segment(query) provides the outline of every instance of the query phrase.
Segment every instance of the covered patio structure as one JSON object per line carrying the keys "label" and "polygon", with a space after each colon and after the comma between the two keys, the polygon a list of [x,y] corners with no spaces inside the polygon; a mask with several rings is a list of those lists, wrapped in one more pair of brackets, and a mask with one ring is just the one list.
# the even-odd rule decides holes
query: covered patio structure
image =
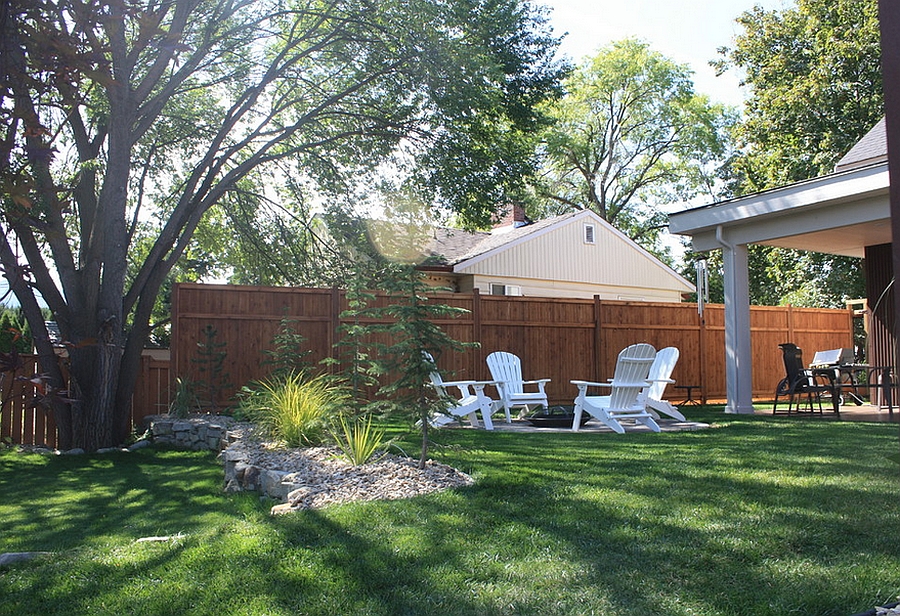
{"label": "covered patio structure", "polygon": [[748,254],[748,245],[757,244],[863,258],[866,277],[866,291],[869,309],[867,358],[870,365],[892,366],[895,375],[894,315],[891,216],[885,123],[883,119],[840,160],[833,174],[736,199],[695,208],[669,215],[670,233],[691,237],[695,252],[722,250],[724,267],[726,372],[727,413],[752,413],[751,354]]}

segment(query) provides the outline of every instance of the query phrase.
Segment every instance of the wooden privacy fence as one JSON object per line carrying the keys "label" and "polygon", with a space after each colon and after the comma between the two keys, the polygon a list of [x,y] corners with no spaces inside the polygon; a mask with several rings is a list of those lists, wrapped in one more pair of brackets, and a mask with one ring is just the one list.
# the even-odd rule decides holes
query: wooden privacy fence
{"label": "wooden privacy fence", "polygon": [[[707,305],[702,319],[695,304],[655,303],[479,295],[440,293],[432,296],[434,302],[467,309],[465,315],[437,321],[448,334],[460,341],[479,342],[481,347],[442,354],[437,363],[448,378],[489,380],[485,357],[495,350],[505,350],[521,356],[526,379],[551,378],[546,391],[552,404],[572,403],[576,391],[570,379],[605,380],[611,376],[619,350],[633,342],[647,342],[659,348],[675,346],[682,352],[673,376],[679,385],[694,385],[703,400],[725,400],[724,305]],[[207,325],[216,331],[215,340],[227,354],[222,368],[234,390],[267,374],[264,352],[271,347],[282,317],[293,319],[296,330],[305,338],[304,350],[310,351],[308,359],[315,362],[331,355],[340,335],[341,313],[348,307],[344,292],[336,289],[301,289],[218,285],[178,284],[173,293],[172,375],[197,379],[197,351]],[[753,394],[758,399],[771,399],[784,370],[778,343],[793,342],[806,351],[808,361],[816,350],[853,346],[851,311],[786,307],[751,307]],[[667,394],[672,400],[684,399],[685,389],[670,388]],[[382,294],[375,297],[374,305],[385,305],[391,299]]]}
{"label": "wooden privacy fence", "polygon": [[[27,445],[45,445],[49,447],[57,447],[56,425],[52,414],[30,404],[34,396],[34,386],[30,383],[7,375],[2,382],[2,399],[4,403],[0,412],[0,441]],[[168,359],[158,359],[146,354],[141,359],[140,372],[132,402],[132,425],[139,426],[145,416],[166,412],[169,406],[170,394],[170,363]],[[19,375],[30,376],[39,372],[36,355],[23,355],[24,366]]]}

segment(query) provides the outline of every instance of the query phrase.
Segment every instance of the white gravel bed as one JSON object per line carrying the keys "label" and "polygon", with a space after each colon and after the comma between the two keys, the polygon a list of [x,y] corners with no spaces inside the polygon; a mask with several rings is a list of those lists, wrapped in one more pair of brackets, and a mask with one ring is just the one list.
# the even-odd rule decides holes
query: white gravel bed
{"label": "white gravel bed", "polygon": [[418,469],[418,460],[392,454],[384,454],[361,466],[354,466],[347,461],[337,447],[315,447],[288,449],[255,437],[255,430],[245,425],[233,427],[231,431],[240,433],[238,441],[229,446],[229,450],[240,450],[250,464],[261,469],[287,472],[282,481],[296,487],[288,494],[286,502],[273,507],[273,513],[284,513],[296,510],[319,508],[330,505],[355,501],[388,500],[408,498],[457,487],[472,485],[474,481],[470,476],[452,467],[429,460],[423,470]]}

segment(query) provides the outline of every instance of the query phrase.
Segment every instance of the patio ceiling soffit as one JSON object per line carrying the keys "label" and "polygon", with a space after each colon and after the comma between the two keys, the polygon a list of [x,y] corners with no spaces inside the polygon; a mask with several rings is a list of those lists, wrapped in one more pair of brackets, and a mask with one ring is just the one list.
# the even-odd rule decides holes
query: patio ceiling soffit
{"label": "patio ceiling soffit", "polygon": [[729,244],[763,244],[862,257],[865,246],[890,242],[890,214],[887,164],[883,163],[838,173],[728,201],[670,214],[669,233],[691,236],[694,250],[700,252],[722,248],[718,237],[724,237]]}

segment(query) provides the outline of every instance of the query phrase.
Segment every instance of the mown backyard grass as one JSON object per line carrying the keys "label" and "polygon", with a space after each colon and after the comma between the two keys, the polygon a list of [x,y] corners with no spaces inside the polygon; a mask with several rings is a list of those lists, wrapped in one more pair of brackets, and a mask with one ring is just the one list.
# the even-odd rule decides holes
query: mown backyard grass
{"label": "mown backyard grass", "polygon": [[[53,555],[0,570],[0,614],[56,614],[368,614],[849,615],[898,598],[900,588],[900,469],[885,457],[898,448],[898,425],[764,417],[737,417],[709,411],[691,411],[689,418],[715,422],[709,431],[654,434],[518,434],[448,429],[435,434],[434,457],[474,475],[474,487],[401,501],[357,503],[274,518],[256,496],[223,494],[221,468],[211,454],[145,450],[125,455],[57,457],[0,452],[0,552],[49,551]],[[163,543],[134,543],[140,536],[181,535]]]}

